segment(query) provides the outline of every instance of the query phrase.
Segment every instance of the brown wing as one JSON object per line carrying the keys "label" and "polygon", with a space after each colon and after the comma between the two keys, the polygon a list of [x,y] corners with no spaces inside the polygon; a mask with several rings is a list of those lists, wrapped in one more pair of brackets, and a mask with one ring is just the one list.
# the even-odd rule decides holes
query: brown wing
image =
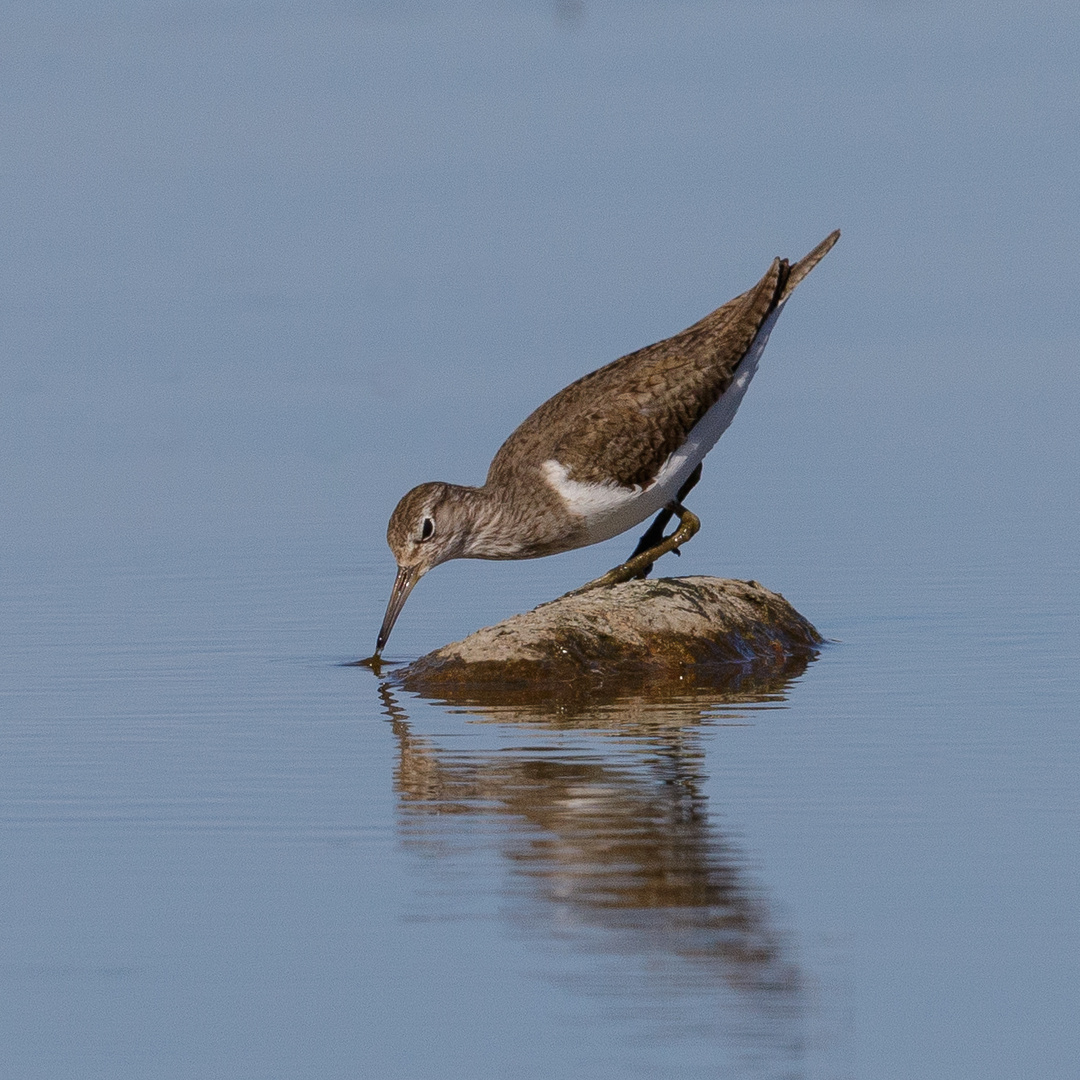
{"label": "brown wing", "polygon": [[647,485],[670,454],[682,444],[693,427],[729,387],[740,364],[765,321],[836,242],[837,231],[793,267],[777,258],[757,285],[677,335],[623,357],[579,379],[540,406],[515,430],[496,454],[488,474],[488,483],[508,483],[524,460],[536,465],[553,458],[565,466],[571,479],[581,482],[615,481],[625,486]]}

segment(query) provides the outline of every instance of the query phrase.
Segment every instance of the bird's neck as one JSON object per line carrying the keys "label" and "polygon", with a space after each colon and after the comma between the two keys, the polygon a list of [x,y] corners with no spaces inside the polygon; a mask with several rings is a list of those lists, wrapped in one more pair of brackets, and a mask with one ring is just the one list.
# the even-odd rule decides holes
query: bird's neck
{"label": "bird's neck", "polygon": [[456,529],[462,537],[459,557],[497,560],[529,558],[565,550],[561,540],[566,530],[558,529],[550,517],[550,509],[542,491],[525,492],[499,485],[488,484],[483,487],[455,487]]}

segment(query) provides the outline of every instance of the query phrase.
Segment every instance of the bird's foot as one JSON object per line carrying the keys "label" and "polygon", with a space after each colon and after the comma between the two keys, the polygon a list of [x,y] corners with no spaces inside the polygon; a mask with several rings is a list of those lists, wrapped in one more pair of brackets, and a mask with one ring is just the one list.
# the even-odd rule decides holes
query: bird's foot
{"label": "bird's foot", "polygon": [[[661,510],[638,542],[628,561],[635,559],[639,555],[652,552],[664,539],[664,531],[675,512],[675,506],[682,506],[687,495],[699,481],[702,473],[702,464],[699,462],[678,491],[675,499]],[[654,567],[651,561],[633,576],[637,579],[644,580]],[[680,549],[676,546],[673,550],[675,555],[680,555]]]}
{"label": "bird's foot", "polygon": [[680,518],[680,525],[674,532],[649,549],[636,554],[624,563],[614,568],[601,577],[585,584],[567,595],[577,595],[596,588],[614,585],[634,579],[644,579],[661,556],[671,551],[678,553],[678,548],[690,540],[700,528],[700,522],[696,515],[678,504],[670,504],[670,510]]}

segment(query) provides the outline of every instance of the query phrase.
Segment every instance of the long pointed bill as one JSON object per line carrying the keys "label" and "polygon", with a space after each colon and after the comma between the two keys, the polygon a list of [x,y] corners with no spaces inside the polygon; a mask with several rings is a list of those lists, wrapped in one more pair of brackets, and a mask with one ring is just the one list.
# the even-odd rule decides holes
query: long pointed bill
{"label": "long pointed bill", "polygon": [[422,575],[418,567],[399,566],[376,644],[375,657],[380,654],[386,643],[409,594]]}

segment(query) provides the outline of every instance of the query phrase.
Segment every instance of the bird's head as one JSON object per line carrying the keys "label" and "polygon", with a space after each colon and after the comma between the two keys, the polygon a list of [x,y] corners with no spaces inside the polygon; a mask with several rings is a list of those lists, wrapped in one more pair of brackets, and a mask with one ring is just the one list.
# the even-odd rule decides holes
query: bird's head
{"label": "bird's head", "polygon": [[465,490],[454,485],[436,482],[422,484],[408,492],[400,501],[390,517],[387,532],[387,541],[397,563],[397,573],[378,638],[375,655],[379,655],[409,594],[420,578],[436,565],[462,555],[468,538],[467,513],[460,494]]}

